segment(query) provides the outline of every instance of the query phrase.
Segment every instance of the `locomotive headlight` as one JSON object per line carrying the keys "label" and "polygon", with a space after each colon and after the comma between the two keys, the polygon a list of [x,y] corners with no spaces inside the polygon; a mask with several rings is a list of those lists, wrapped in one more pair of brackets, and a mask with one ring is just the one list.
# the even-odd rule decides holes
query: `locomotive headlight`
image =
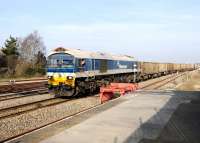
{"label": "locomotive headlight", "polygon": [[53,79],[53,76],[49,76],[46,78],[50,79]]}
{"label": "locomotive headlight", "polygon": [[69,80],[73,80],[73,76],[67,76],[68,81]]}

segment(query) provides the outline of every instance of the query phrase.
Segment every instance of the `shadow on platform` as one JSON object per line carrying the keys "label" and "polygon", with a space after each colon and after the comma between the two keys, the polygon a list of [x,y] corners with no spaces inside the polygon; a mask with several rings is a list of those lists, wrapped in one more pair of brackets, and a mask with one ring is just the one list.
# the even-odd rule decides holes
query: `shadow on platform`
{"label": "shadow on platform", "polygon": [[[171,96],[170,100],[166,103],[164,107],[158,111],[157,110],[156,108],[154,109],[156,113],[153,117],[151,117],[148,121],[143,123],[142,118],[138,119],[141,125],[136,131],[134,131],[124,143],[133,143],[137,142],[142,143],[200,143],[200,92],[178,91],[172,91],[170,95]],[[169,113],[173,114],[172,115],[168,121],[168,122],[164,124],[165,115]],[[178,103],[176,102],[180,102],[179,106],[178,107],[174,107],[174,103]],[[114,143],[117,143],[117,137],[114,141]],[[160,94],[162,93],[161,91]]]}

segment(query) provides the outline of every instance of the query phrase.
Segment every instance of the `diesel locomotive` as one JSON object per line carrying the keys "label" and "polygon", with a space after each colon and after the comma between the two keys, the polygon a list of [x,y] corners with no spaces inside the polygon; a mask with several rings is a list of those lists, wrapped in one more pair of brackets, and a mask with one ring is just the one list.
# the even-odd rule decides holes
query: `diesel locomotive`
{"label": "diesel locomotive", "polygon": [[111,82],[137,82],[148,79],[172,73],[195,69],[194,64],[180,64],[162,63],[144,62],[136,61],[133,57],[125,55],[115,55],[106,53],[96,52],[83,51],[78,49],[74,49],[59,47],[49,54],[47,61],[47,70],[48,84],[48,88],[55,93],[56,96],[76,96],[81,93],[92,93],[99,90],[100,86],[108,84]]}
{"label": "diesel locomotive", "polygon": [[49,89],[55,91],[56,95],[63,96],[75,96],[80,93],[87,93],[85,92],[91,93],[98,90],[101,85],[111,82],[134,82],[135,78],[135,73],[137,73],[137,63],[133,57],[127,56],[121,56],[113,55],[105,53],[95,52],[82,51],[77,49],[72,49],[59,47],[54,50],[48,57],[47,64],[47,69],[48,85]]}

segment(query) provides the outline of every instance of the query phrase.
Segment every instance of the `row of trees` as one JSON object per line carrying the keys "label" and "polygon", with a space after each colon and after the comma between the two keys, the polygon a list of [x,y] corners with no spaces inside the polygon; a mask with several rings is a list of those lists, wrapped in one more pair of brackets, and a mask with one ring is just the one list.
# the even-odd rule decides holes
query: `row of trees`
{"label": "row of trees", "polygon": [[45,56],[46,52],[46,48],[42,39],[36,30],[32,33],[31,33],[24,38],[16,38],[11,36],[6,40],[4,45],[0,50],[0,74],[6,76],[20,76],[41,74],[45,74],[46,57]]}

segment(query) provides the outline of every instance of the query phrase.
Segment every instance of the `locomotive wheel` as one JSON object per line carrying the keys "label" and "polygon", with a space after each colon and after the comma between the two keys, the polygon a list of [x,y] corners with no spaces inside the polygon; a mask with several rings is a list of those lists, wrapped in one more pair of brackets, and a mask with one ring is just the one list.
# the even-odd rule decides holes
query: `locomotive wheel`
{"label": "locomotive wheel", "polygon": [[76,86],[74,90],[75,90],[73,97],[75,97],[79,95],[80,93],[78,86]]}

